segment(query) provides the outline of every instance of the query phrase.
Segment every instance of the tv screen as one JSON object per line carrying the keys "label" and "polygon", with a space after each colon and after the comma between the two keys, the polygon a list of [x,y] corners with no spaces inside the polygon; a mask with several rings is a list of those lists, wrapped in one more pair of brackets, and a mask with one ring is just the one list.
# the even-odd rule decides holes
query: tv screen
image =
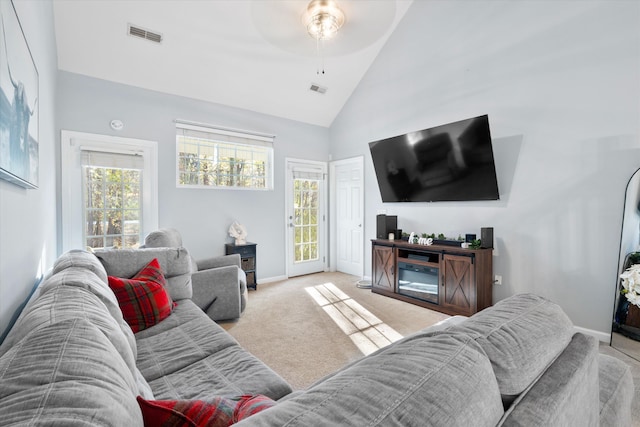
{"label": "tv screen", "polygon": [[420,202],[498,200],[499,196],[488,117],[484,115],[369,143],[370,150],[379,187],[383,202]]}

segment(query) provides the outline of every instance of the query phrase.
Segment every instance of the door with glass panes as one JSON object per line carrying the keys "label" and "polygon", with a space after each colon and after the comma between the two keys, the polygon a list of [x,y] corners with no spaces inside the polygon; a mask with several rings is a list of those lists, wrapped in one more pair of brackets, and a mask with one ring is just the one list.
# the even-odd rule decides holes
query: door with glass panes
{"label": "door with glass panes", "polygon": [[324,271],[326,258],[325,249],[325,227],[326,223],[325,200],[326,163],[297,160],[287,160],[287,269],[289,277]]}

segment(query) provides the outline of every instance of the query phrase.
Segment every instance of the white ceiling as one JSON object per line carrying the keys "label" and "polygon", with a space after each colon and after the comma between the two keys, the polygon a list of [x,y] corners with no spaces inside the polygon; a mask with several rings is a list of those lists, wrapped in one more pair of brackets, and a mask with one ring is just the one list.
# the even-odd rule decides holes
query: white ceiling
{"label": "white ceiling", "polygon": [[[326,127],[330,126],[413,0],[337,0],[346,15],[346,23],[335,38],[325,42],[322,55],[318,58],[315,40],[307,35],[301,19],[309,0],[90,0],[54,0],[54,7],[59,69],[152,90],[231,106]],[[162,43],[158,44],[128,35],[128,23],[163,35]],[[308,89],[313,83],[328,88],[324,96]],[[324,64],[325,74],[316,73]]]}

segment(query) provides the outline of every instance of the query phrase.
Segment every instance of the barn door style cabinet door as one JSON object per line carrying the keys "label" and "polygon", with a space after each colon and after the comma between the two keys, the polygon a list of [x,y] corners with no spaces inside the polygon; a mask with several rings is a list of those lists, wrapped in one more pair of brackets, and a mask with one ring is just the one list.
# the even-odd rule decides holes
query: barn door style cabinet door
{"label": "barn door style cabinet door", "polygon": [[394,248],[390,246],[378,245],[373,245],[372,250],[373,270],[372,283],[372,287],[380,291],[385,292],[393,293],[395,289],[396,279],[396,265]]}
{"label": "barn door style cabinet door", "polygon": [[448,314],[469,316],[487,307],[492,305],[492,256],[492,249],[468,249],[454,246],[442,245],[423,246],[402,241],[394,241],[377,239],[372,241],[372,292],[387,296]]}
{"label": "barn door style cabinet door", "polygon": [[473,256],[443,254],[441,264],[442,269],[441,284],[442,293],[440,296],[440,304],[447,309],[454,310],[459,314],[468,316],[476,312],[476,286],[474,262],[475,260]]}

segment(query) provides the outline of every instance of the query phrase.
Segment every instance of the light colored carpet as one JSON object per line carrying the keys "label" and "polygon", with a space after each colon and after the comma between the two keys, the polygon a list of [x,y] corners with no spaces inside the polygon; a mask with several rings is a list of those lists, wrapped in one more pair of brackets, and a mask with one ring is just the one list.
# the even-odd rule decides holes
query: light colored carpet
{"label": "light colored carpet", "polygon": [[328,283],[332,283],[394,330],[404,336],[443,320],[447,315],[372,293],[370,289],[356,288],[358,277],[339,273],[319,273],[266,284],[259,284],[257,291],[249,291],[247,307],[242,317],[236,321],[219,323],[246,349],[260,359],[278,373],[296,389],[306,388],[317,380],[350,362],[360,358],[364,355],[353,342],[315,301],[305,289]]}
{"label": "light colored carpet", "polygon": [[[359,289],[356,284],[359,278],[341,273],[319,273],[266,284],[258,285],[258,291],[249,291],[247,308],[241,318],[235,321],[219,323],[245,348],[277,372],[296,389],[303,389],[348,363],[364,356],[362,352],[306,290],[328,283],[332,283],[389,327],[404,336],[420,330],[449,317],[441,313],[372,293],[370,289]],[[620,359],[631,367],[636,387],[633,409],[634,426],[640,427],[640,362],[605,344],[600,344],[600,351]]]}

